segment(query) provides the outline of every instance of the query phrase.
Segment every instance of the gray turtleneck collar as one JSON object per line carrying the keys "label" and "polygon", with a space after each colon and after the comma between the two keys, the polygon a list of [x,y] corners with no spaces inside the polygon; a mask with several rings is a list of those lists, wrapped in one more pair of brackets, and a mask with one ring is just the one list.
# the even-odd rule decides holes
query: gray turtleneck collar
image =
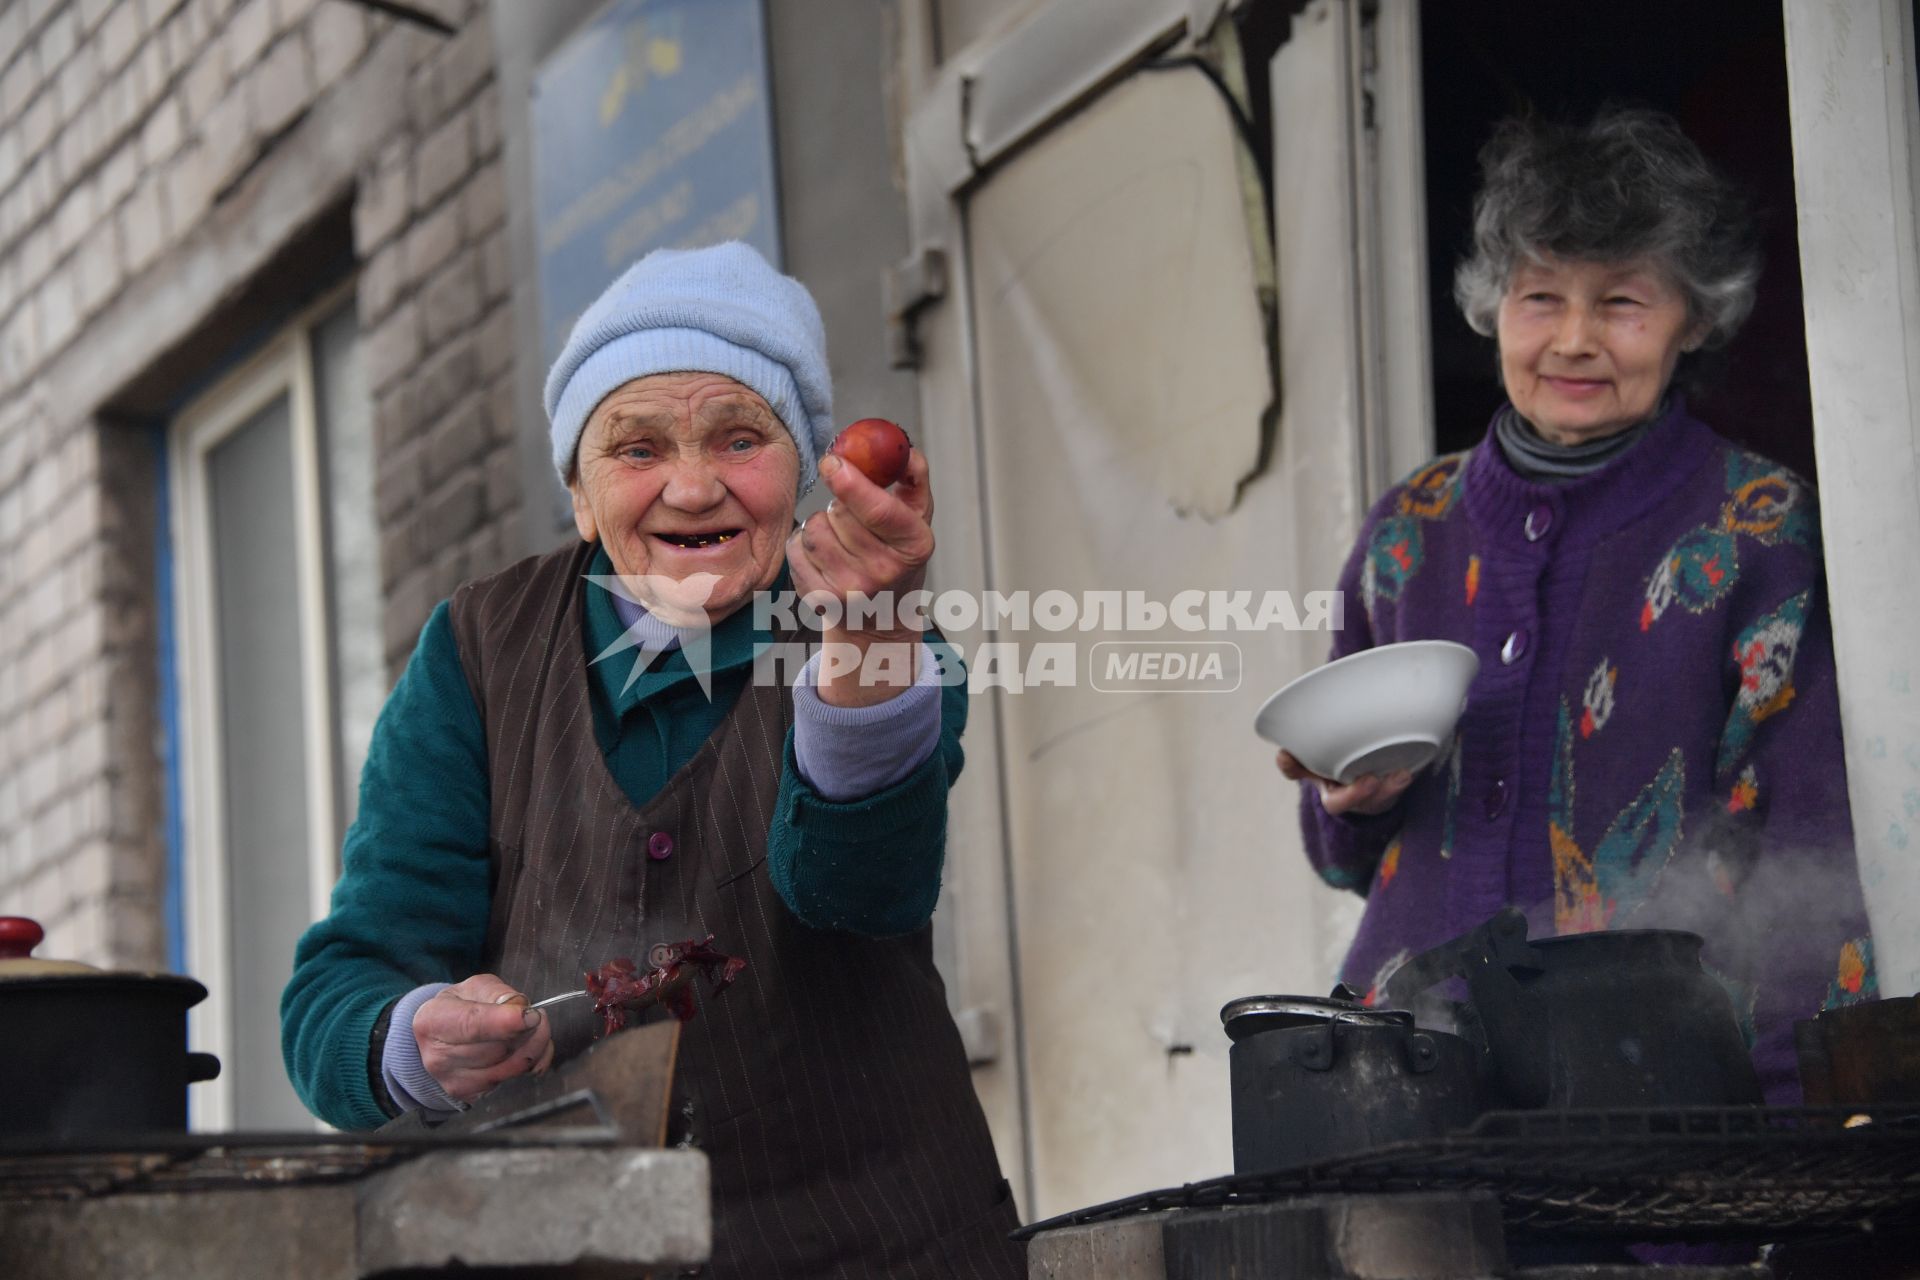
{"label": "gray turtleneck collar", "polygon": [[1538,483],[1563,484],[1589,476],[1634,446],[1656,422],[1666,415],[1672,403],[1664,397],[1652,416],[1626,430],[1602,438],[1567,446],[1547,440],[1509,403],[1496,415],[1493,426],[1495,439],[1510,467],[1523,478]]}

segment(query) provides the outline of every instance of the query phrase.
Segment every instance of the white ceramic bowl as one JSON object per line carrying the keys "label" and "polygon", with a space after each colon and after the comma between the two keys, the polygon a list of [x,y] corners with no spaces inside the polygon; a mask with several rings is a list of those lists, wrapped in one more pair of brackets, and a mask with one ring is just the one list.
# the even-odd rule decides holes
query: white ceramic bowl
{"label": "white ceramic bowl", "polygon": [[1329,663],[1289,683],[1265,701],[1254,722],[1258,735],[1285,748],[1312,772],[1345,784],[1364,774],[1421,769],[1437,755],[1450,738],[1480,664],[1475,652],[1466,646],[1449,641],[1429,640],[1380,645]]}

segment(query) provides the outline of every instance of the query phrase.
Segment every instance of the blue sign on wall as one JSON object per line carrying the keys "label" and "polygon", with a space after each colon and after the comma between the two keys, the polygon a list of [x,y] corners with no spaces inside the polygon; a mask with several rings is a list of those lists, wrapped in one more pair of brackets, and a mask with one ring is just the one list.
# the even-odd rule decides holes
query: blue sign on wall
{"label": "blue sign on wall", "polygon": [[776,184],[762,0],[617,0],[558,49],[535,74],[532,103],[534,199],[545,361],[555,359],[577,317],[622,270],[654,247],[689,247],[736,239],[748,242],[779,266]]}

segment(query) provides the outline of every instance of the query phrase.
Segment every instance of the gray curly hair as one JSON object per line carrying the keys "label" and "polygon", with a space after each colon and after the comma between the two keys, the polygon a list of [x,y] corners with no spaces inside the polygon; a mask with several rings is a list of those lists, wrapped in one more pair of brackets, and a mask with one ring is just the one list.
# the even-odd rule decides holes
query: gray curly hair
{"label": "gray curly hair", "polygon": [[1512,119],[1500,124],[1479,155],[1483,181],[1474,203],[1473,251],[1455,270],[1454,297],[1470,325],[1482,335],[1494,335],[1500,301],[1518,264],[1548,257],[1574,261],[1623,262],[1646,257],[1668,273],[1685,294],[1691,318],[1709,326],[1703,346],[1714,349],[1730,341],[1752,309],[1761,264],[1753,224],[1741,194],[1713,168],[1671,117],[1648,109],[1605,109],[1585,126]]}

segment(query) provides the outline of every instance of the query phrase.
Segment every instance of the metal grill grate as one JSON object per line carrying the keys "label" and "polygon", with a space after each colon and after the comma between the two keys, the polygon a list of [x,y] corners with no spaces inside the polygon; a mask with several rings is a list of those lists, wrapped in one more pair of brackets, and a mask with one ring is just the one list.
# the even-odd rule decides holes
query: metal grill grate
{"label": "metal grill grate", "polygon": [[326,1183],[355,1178],[427,1151],[524,1146],[610,1145],[618,1139],[617,1131],[603,1124],[450,1134],[426,1132],[394,1135],[228,1133],[145,1135],[121,1144],[97,1142],[30,1149],[17,1145],[0,1145],[0,1199],[71,1199],[115,1193],[153,1193]]}
{"label": "metal grill grate", "polygon": [[1294,1196],[1426,1190],[1490,1190],[1500,1195],[1507,1224],[1514,1229],[1647,1240],[1704,1235],[1778,1240],[1839,1230],[1920,1231],[1920,1110],[1883,1108],[1733,1108],[1651,1111],[1495,1112],[1471,1128],[1441,1139],[1405,1143],[1277,1172],[1224,1177],[1096,1206],[1026,1227],[1022,1238],[1054,1227],[1109,1220],[1139,1212],[1252,1204]]}

